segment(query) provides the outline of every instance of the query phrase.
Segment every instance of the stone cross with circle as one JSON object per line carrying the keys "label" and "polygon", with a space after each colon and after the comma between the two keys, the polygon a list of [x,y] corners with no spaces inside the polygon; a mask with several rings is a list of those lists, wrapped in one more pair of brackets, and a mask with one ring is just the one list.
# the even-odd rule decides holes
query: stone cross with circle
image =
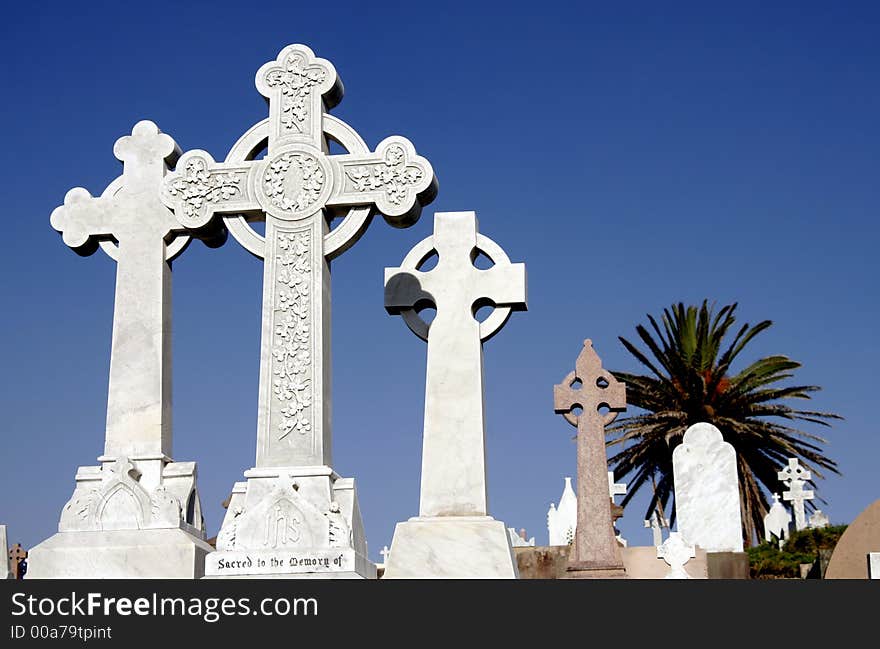
{"label": "stone cross with circle", "polygon": [[[396,227],[406,227],[417,221],[422,207],[436,196],[437,184],[430,162],[416,154],[412,143],[400,136],[386,137],[372,153],[358,134],[348,125],[327,113],[342,99],[343,85],[333,65],[303,45],[289,45],[256,72],[256,88],[268,101],[269,117],[250,128],[231,149],[224,162],[216,162],[205,150],[186,151],[163,185],[162,199],[185,227],[225,227],[244,248],[264,261],[263,297],[257,455],[256,467],[331,466],[330,261],[356,243],[376,212]],[[330,142],[340,144],[348,153],[330,154]],[[254,221],[265,221],[265,231],[262,235],[250,225]],[[342,220],[331,229],[334,217]]]}

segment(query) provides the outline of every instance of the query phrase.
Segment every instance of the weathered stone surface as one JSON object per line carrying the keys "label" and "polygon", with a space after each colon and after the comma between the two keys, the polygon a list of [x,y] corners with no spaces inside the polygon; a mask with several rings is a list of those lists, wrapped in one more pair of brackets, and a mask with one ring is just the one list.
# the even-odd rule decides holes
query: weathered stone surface
{"label": "weathered stone surface", "polygon": [[[572,550],[572,546],[540,546],[514,548],[521,579],[560,579],[568,576],[569,557]],[[670,569],[664,560],[657,558],[656,548],[652,546],[623,547],[621,553],[625,571],[628,579],[663,579]],[[704,550],[696,547],[696,556],[685,565],[685,570],[691,579],[704,579],[708,578],[707,555]]]}
{"label": "weathered stone surface", "polygon": [[[399,267],[385,269],[385,306],[390,314],[400,314],[413,332],[428,343],[428,351],[419,518],[397,524],[384,578],[460,576],[464,567],[475,577],[516,577],[516,569],[505,525],[487,516],[487,501],[482,343],[499,331],[513,311],[526,309],[526,276],[524,264],[512,264],[500,246],[479,233],[474,212],[436,213],[433,235],[416,244]],[[473,316],[477,308],[488,301],[496,307],[490,316],[481,323]],[[417,313],[426,304],[436,307],[436,316],[429,326]],[[478,251],[486,255],[495,265],[483,271],[473,264]],[[437,254],[438,264],[429,271],[420,270],[427,260]]]}
{"label": "weathered stone surface", "polygon": [[707,557],[708,579],[730,579],[745,580],[750,578],[749,558],[747,553],[743,552],[708,552]]}
{"label": "weathered stone surface", "polygon": [[562,382],[554,387],[554,411],[562,414],[568,423],[577,427],[577,464],[578,468],[577,523],[574,546],[575,550],[571,557],[568,576],[580,578],[610,578],[625,577],[619,544],[616,538],[612,518],[612,500],[609,496],[614,484],[613,475],[608,476],[604,428],[616,418],[617,414],[626,408],[625,386],[602,367],[601,361],[588,338],[576,361],[576,369],[565,377]]}
{"label": "weathered stone surface", "polygon": [[[330,317],[330,262],[358,241],[377,212],[398,228],[416,223],[422,207],[434,198],[438,186],[431,166],[404,137],[386,137],[372,153],[354,129],[328,113],[342,99],[343,85],[333,65],[303,45],[289,45],[256,72],[256,88],[269,104],[269,118],[254,125],[236,142],[222,163],[203,150],[187,151],[162,186],[161,198],[183,226],[211,231],[225,227],[242,246],[263,261],[263,301],[256,457],[255,468],[245,473],[247,484],[238,484],[218,539],[218,552],[294,551],[325,559],[333,548],[327,528],[329,519],[346,531],[355,558],[333,574],[361,571],[361,577],[375,577],[375,566],[366,560],[366,544],[353,481],[341,479],[332,469]],[[222,556],[208,559],[208,575],[219,576]],[[264,220],[265,234],[258,234],[248,220]],[[348,153],[330,155],[330,141],[340,144]],[[315,575],[330,576],[319,561]],[[342,218],[332,230],[328,225],[336,216]],[[286,531],[273,533],[278,520]],[[266,547],[264,537],[278,541]],[[279,566],[278,576],[290,574]],[[294,476],[296,488],[287,482]]]}
{"label": "weathered stone surface", "polygon": [[673,469],[678,530],[687,543],[701,547],[708,552],[743,552],[743,544],[736,453],[732,446],[724,441],[721,432],[713,425],[706,423],[697,423],[687,429],[682,442],[673,452]]}
{"label": "weathered stone surface", "polygon": [[867,555],[872,552],[880,552],[880,500],[876,500],[869,506],[848,526],[835,547],[825,574],[825,579],[866,579],[868,575]]}

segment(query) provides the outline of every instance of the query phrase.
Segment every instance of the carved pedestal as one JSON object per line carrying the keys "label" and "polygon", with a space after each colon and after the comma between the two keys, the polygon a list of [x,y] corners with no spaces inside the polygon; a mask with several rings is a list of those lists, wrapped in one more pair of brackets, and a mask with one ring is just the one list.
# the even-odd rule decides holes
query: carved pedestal
{"label": "carved pedestal", "polygon": [[341,478],[328,467],[298,467],[294,468],[255,468],[246,472],[247,482],[236,483],[222,527],[217,539],[217,551],[207,556],[205,574],[206,578],[376,578],[376,566],[368,560],[366,542],[353,479]]}
{"label": "carved pedestal", "polygon": [[191,462],[174,462],[164,455],[136,457],[98,458],[102,465],[81,467],[77,471],[75,492],[62,510],[58,533],[30,550],[27,578],[200,578],[204,571],[204,557],[213,549],[206,543],[199,497],[196,487],[196,464]]}

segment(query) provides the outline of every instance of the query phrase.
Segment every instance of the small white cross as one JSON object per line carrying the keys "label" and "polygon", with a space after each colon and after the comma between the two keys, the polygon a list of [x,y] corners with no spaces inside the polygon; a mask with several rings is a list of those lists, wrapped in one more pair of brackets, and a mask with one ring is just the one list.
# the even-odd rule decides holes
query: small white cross
{"label": "small white cross", "polygon": [[387,545],[383,546],[383,550],[379,553],[383,556],[383,565],[387,565],[389,556],[390,556],[390,551]]}
{"label": "small white cross", "polygon": [[783,499],[791,502],[795,520],[795,527],[798,532],[807,527],[805,516],[804,501],[814,499],[814,494],[812,490],[804,490],[803,486],[811,477],[811,473],[799,464],[797,458],[790,458],[786,467],[778,472],[778,479],[784,483],[789,490],[782,493]]}
{"label": "small white cross", "polygon": [[627,485],[624,483],[615,483],[614,472],[612,471],[608,471],[608,476],[609,494],[613,503],[616,495],[625,495],[627,491]]}
{"label": "small white cross", "polygon": [[657,557],[664,560],[671,568],[665,579],[691,579],[690,575],[685,571],[684,566],[690,559],[695,557],[695,547],[686,543],[681,536],[679,532],[670,532],[669,536],[664,543],[657,548]]}

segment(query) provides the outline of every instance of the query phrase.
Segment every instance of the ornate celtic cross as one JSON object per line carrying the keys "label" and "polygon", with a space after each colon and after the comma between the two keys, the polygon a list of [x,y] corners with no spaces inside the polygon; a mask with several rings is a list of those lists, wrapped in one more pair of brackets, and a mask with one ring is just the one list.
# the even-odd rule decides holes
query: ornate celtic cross
{"label": "ornate celtic cross", "polygon": [[[163,185],[162,198],[185,227],[221,226],[219,216],[230,233],[249,251],[264,261],[264,276],[257,453],[256,467],[331,466],[330,261],[355,243],[378,211],[394,226],[406,227],[417,221],[422,207],[433,199],[438,186],[429,162],[416,154],[411,142],[397,135],[384,139],[372,153],[354,129],[327,113],[341,100],[344,88],[332,64],[302,45],[290,45],[256,73],[256,87],[269,103],[269,118],[251,127],[232,148],[224,162],[217,162],[204,150],[187,151]],[[329,154],[329,140],[340,144],[348,154]],[[265,220],[265,235],[258,234],[248,222]],[[335,216],[343,219],[334,229],[329,228]]]}
{"label": "ornate celtic cross", "polygon": [[[608,473],[604,430],[626,406],[625,384],[618,381],[602,367],[602,363],[588,338],[576,361],[576,370],[568,374],[559,385],[554,386],[554,410],[577,428],[578,501],[578,516],[573,558],[570,562],[570,569],[622,572],[623,566],[619,547],[614,534],[609,486],[613,484],[613,474]],[[607,407],[608,413],[600,412]]]}
{"label": "ornate celtic cross", "polygon": [[792,503],[796,530],[800,531],[806,528],[805,501],[814,499],[814,492],[810,490],[804,490],[803,486],[811,479],[811,473],[800,465],[797,458],[789,458],[787,466],[778,472],[778,479],[784,483],[788,490],[782,493],[783,499]]}
{"label": "ornate celtic cross", "polygon": [[182,252],[190,240],[190,234],[159,198],[159,191],[168,166],[180,153],[174,140],[149,121],[141,121],[134,126],[131,135],[122,137],[115,143],[114,154],[123,164],[123,174],[109,185],[100,197],[92,197],[86,189],[78,187],[70,190],[65,197],[64,204],[53,211],[50,220],[52,227],[61,232],[65,243],[81,255],[91,255],[99,246],[117,262],[117,270],[104,456],[110,461],[120,456],[170,456],[172,441],[171,418],[171,274],[169,262]]}
{"label": "ornate celtic cross", "polygon": [[[485,454],[485,430],[483,400],[482,343],[499,331],[514,310],[526,310],[526,276],[524,263],[513,264],[499,246],[479,233],[475,212],[451,212],[435,214],[434,234],[420,242],[408,253],[400,267],[385,269],[385,306],[389,313],[401,315],[411,330],[428,344],[420,507],[420,517],[449,516],[487,516]],[[475,319],[475,312],[482,304],[492,304],[496,309],[482,323]],[[417,313],[427,304],[436,308],[436,316],[429,326]],[[481,251],[495,264],[483,271],[472,263]],[[436,266],[428,271],[419,270],[435,255],[439,257]]]}

